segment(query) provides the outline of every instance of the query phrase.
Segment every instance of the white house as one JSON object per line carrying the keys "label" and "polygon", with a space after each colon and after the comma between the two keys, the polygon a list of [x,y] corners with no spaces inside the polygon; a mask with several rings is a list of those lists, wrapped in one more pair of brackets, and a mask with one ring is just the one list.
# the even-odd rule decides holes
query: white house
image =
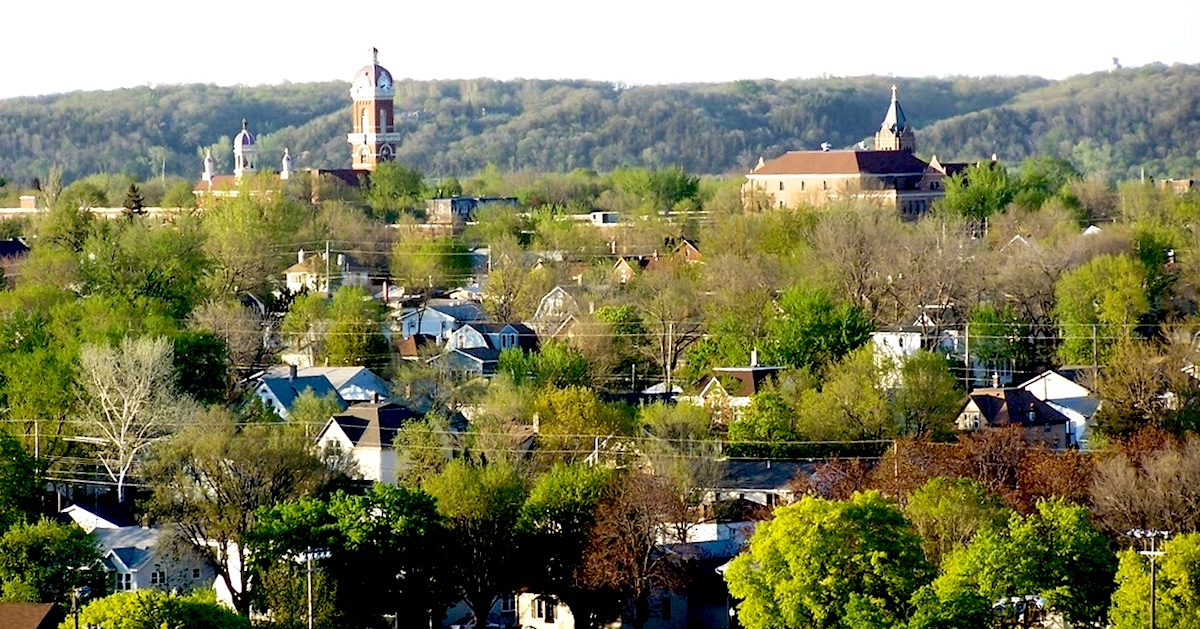
{"label": "white house", "polygon": [[408,422],[420,418],[419,414],[405,407],[389,403],[362,403],[350,407],[343,413],[332,416],[317,435],[316,442],[321,449],[349,453],[357,465],[359,473],[363,479],[389,484],[397,483],[398,459],[394,441],[400,429]]}
{"label": "white house", "polygon": [[139,525],[115,528],[97,528],[92,531],[104,568],[112,574],[111,588],[117,592],[147,589],[187,591],[212,587],[216,578],[215,570],[185,541],[173,536],[168,526],[143,527]]}
{"label": "white house", "polygon": [[289,291],[296,293],[306,290],[312,292],[328,294],[342,286],[356,286],[365,287],[369,285],[369,272],[367,268],[360,265],[349,256],[341,253],[313,252],[309,254],[302,249],[297,252],[297,263],[285,270],[285,282]]}
{"label": "white house", "polygon": [[392,330],[406,338],[418,335],[427,335],[443,342],[456,330],[466,324],[485,320],[486,316],[478,302],[442,299],[431,299],[422,307],[407,307],[400,313],[398,322],[392,325]]}
{"label": "white house", "polygon": [[289,415],[296,398],[308,390],[320,398],[332,398],[342,409],[347,406],[330,381],[323,375],[300,376],[298,368],[292,365],[286,375],[263,375],[259,378],[254,390],[256,395],[282,418],[286,419]]}
{"label": "white house", "polygon": [[1079,374],[1069,368],[1059,370],[1048,370],[1018,386],[1039,400],[1043,401],[1060,413],[1068,418],[1072,441],[1085,450],[1093,417],[1099,409],[1101,401],[1093,391],[1077,382]]}

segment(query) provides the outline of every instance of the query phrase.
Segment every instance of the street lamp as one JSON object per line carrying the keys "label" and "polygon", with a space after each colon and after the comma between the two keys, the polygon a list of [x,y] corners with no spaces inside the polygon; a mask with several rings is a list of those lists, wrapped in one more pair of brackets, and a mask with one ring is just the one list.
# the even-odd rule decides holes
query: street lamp
{"label": "street lamp", "polygon": [[[1156,559],[1165,553],[1157,550],[1157,539],[1167,540],[1172,532],[1166,530],[1144,529],[1132,529],[1124,535],[1143,541],[1143,550],[1137,552],[1141,555],[1148,557],[1150,562],[1150,592],[1149,625],[1150,629],[1156,629]],[[1149,550],[1145,549],[1146,544],[1144,540],[1149,540]]]}

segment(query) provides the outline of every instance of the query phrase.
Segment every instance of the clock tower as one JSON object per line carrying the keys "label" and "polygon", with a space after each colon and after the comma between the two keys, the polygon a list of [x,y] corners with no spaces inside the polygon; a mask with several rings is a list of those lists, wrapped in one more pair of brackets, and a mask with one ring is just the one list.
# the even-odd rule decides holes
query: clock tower
{"label": "clock tower", "polygon": [[401,134],[395,131],[394,104],[394,85],[391,73],[378,64],[378,49],[372,49],[372,63],[362,68],[355,74],[351,87],[353,132],[347,135],[352,151],[351,163],[354,170],[373,170],[378,163],[394,160],[397,146],[401,140]]}

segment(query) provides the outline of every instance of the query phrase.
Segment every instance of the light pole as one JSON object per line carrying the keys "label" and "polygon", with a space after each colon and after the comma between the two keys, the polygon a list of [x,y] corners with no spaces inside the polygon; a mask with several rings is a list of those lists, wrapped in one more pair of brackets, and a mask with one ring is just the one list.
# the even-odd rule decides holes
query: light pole
{"label": "light pole", "polygon": [[1168,539],[1171,531],[1150,529],[1133,529],[1126,532],[1127,536],[1141,540],[1149,540],[1149,550],[1145,550],[1145,545],[1143,541],[1143,550],[1137,552],[1141,555],[1148,557],[1150,564],[1150,584],[1149,625],[1150,629],[1156,629],[1156,559],[1165,553],[1157,550],[1157,539]]}
{"label": "light pole", "polygon": [[329,550],[323,549],[314,550],[310,547],[304,552],[299,554],[296,558],[296,562],[302,562],[306,564],[307,620],[307,625],[308,629],[313,629],[314,617],[313,592],[312,579],[313,570],[312,565],[313,560],[317,560],[329,558],[331,554]]}

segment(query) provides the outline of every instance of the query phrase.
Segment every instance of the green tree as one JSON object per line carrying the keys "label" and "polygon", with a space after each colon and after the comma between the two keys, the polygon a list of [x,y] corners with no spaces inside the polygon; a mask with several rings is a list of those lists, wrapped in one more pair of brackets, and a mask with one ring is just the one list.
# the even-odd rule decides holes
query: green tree
{"label": "green tree", "polygon": [[1146,291],[1144,269],[1128,256],[1103,254],[1062,275],[1055,286],[1055,313],[1063,338],[1057,354],[1066,364],[1104,364],[1116,344],[1134,337],[1134,328],[1151,309]]}
{"label": "green tree", "polygon": [[953,551],[965,548],[981,530],[995,530],[1005,526],[1010,513],[995,495],[991,494],[978,482],[972,479],[936,477],[932,479],[911,495],[904,507],[905,514],[922,540],[922,545],[927,559],[934,568],[939,567],[946,556]]}
{"label": "green tree", "polygon": [[608,592],[590,587],[583,579],[583,568],[598,505],[614,472],[603,467],[567,466],[559,464],[537,478],[521,510],[519,527],[528,538],[528,579],[531,587],[561,599],[570,609],[579,629],[594,629],[616,617],[620,610],[619,600]]}
{"label": "green tree", "polygon": [[2,595],[4,599],[34,602],[69,604],[71,592],[74,588],[87,585],[103,592],[104,577],[99,565],[99,555],[92,536],[73,524],[60,524],[44,519],[31,523],[18,523],[0,535],[0,583],[3,587]]}
{"label": "green tree", "polygon": [[1012,515],[1005,530],[979,530],[973,540],[965,549],[951,554],[943,563],[943,572],[933,584],[940,600],[950,600],[973,593],[993,602],[1005,597],[1037,595],[1046,599],[1050,607],[1061,612],[1070,624],[1102,622],[1108,607],[1118,562],[1107,540],[1092,524],[1087,508],[1055,500],[1038,501],[1036,512],[1026,517]]}
{"label": "green tree", "polygon": [[367,366],[378,371],[390,365],[390,350],[382,329],[382,323],[385,307],[373,299],[363,288],[343,286],[335,292],[328,311],[329,319],[325,332],[324,352],[320,355],[331,365],[354,366]]}
{"label": "green tree", "polygon": [[778,317],[768,323],[763,357],[768,363],[781,366],[820,368],[839,359],[865,343],[874,329],[874,324],[864,311],[851,305],[837,303],[828,291],[800,286],[796,286],[786,291],[780,300]]}
{"label": "green tree", "polygon": [[444,519],[449,534],[456,542],[448,548],[448,560],[457,592],[472,611],[476,626],[486,625],[490,610],[499,597],[514,591],[521,583],[518,579],[520,573],[514,567],[523,557],[516,527],[525,494],[523,482],[514,469],[505,465],[493,464],[478,466],[461,459],[449,463],[441,473],[425,481],[422,486],[436,500],[438,512]]}
{"label": "green tree", "polygon": [[[113,594],[90,602],[79,612],[79,625],[101,629],[160,629],[164,627],[176,627],[190,629],[250,629],[249,620],[236,614],[218,603],[211,591],[182,596],[177,594],[147,589]],[[61,629],[68,629],[72,625],[69,619],[61,625]]]}
{"label": "green tree", "polygon": [[994,162],[981,162],[967,168],[964,172],[944,179],[945,194],[940,203],[942,209],[953,214],[978,221],[982,221],[1003,210],[1013,201],[1019,189],[1003,166]]}
{"label": "green tree", "polygon": [[909,601],[913,593],[931,578],[931,571],[921,552],[920,541],[897,506],[876,492],[857,493],[847,501],[832,501],[810,497],[776,510],[774,519],[760,524],[750,541],[749,551],[732,560],[725,575],[731,594],[743,600],[738,607],[738,621],[749,629],[766,629],[774,627],[845,627],[844,619],[851,610],[860,618],[869,613],[883,618],[889,625],[904,621],[909,615]]}
{"label": "green tree", "polygon": [[507,374],[516,385],[520,386],[528,383],[538,389],[545,387],[564,388],[573,386],[582,387],[590,385],[590,366],[586,358],[578,351],[561,342],[551,340],[543,345],[539,351],[527,354],[519,348],[508,348],[502,351],[497,363],[497,372]]}
{"label": "green tree", "polygon": [[963,395],[956,380],[950,371],[948,361],[940,355],[924,350],[920,350],[903,359],[899,371],[899,387],[893,392],[890,404],[899,420],[899,429],[902,434],[913,436],[931,436],[937,438],[949,438],[954,432],[954,420],[961,409]]}
{"label": "green tree", "polygon": [[[1195,576],[1200,570],[1200,534],[1190,533],[1169,540],[1159,548],[1164,554],[1158,558],[1156,581],[1157,600],[1156,619],[1157,626],[1184,629],[1197,629],[1200,625],[1200,585]],[[1112,596],[1112,606],[1109,616],[1113,629],[1144,629],[1148,627],[1150,588],[1149,568],[1147,560],[1131,548],[1119,553],[1119,566],[1116,576],[1117,587]]]}
{"label": "green tree", "polygon": [[1006,365],[1011,368],[1023,365],[1031,358],[1032,349],[1029,345],[1029,340],[1032,336],[1029,324],[1008,304],[998,307],[989,302],[984,302],[972,309],[968,318],[969,328],[969,340],[972,354],[982,361]]}
{"label": "green tree", "polygon": [[594,451],[597,439],[632,435],[633,430],[632,419],[626,414],[605,404],[593,389],[573,386],[561,389],[546,388],[538,392],[534,402],[534,411],[540,419],[541,423],[537,446],[558,455],[555,456],[569,461],[580,460]]}
{"label": "green tree", "polygon": [[423,174],[418,170],[393,162],[385,162],[377,165],[371,174],[366,200],[376,217],[387,220],[394,220],[399,214],[420,209],[426,190]]}
{"label": "green tree", "polygon": [[39,462],[34,460],[24,448],[19,441],[5,432],[0,432],[0,532],[6,531],[15,524],[30,521],[36,514],[40,505],[41,478],[42,472],[39,468]]}
{"label": "green tree", "polygon": [[226,401],[234,384],[232,376],[233,372],[228,347],[223,341],[210,332],[189,332],[185,331],[178,334],[173,340],[173,357],[175,384],[178,391],[187,395],[201,404],[212,404]]}
{"label": "green tree", "polygon": [[1014,196],[1013,203],[1032,210],[1040,209],[1049,199],[1056,198],[1076,204],[1070,185],[1074,181],[1082,179],[1082,176],[1069,161],[1045,155],[1035,155],[1027,158],[1021,163],[1015,184],[1018,190]]}

